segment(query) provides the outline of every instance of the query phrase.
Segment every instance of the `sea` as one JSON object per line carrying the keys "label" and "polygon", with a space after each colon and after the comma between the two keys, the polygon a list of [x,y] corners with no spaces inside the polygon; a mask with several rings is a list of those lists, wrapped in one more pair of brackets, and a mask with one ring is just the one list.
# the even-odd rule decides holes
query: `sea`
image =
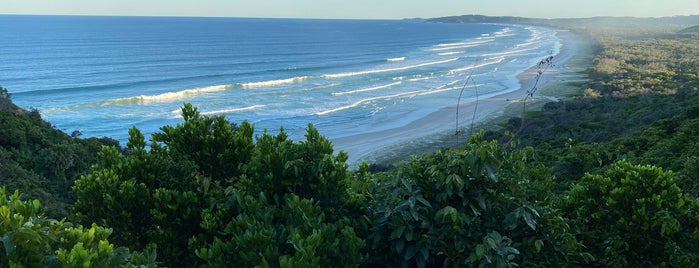
{"label": "sea", "polygon": [[[224,115],[230,122],[239,123],[246,120],[253,124],[258,134],[266,130],[275,135],[282,126],[291,139],[301,141],[310,122],[326,137],[334,139],[404,126],[440,109],[475,99],[517,90],[521,86],[516,76],[546,57],[558,54],[561,44],[554,29],[533,26],[465,23],[461,24],[436,23],[423,20],[346,20],[171,17],[44,16],[0,15],[0,85],[8,89],[15,104],[28,109],[35,109],[58,129],[71,133],[77,130],[85,137],[110,137],[125,143],[128,129],[135,126],[147,135],[158,131],[162,126],[182,123],[180,109],[184,103],[193,103],[203,115]],[[424,128],[425,136],[434,130]]]}

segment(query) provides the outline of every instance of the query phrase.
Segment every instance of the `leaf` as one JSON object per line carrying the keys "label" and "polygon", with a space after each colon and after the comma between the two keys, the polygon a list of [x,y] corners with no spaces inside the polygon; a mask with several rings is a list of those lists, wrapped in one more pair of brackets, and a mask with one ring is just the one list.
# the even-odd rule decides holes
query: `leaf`
{"label": "leaf", "polygon": [[415,247],[416,246],[411,244],[407,246],[406,251],[404,257],[404,258],[406,261],[413,258],[416,254],[417,252]]}
{"label": "leaf", "polygon": [[495,170],[490,164],[491,163],[486,163],[485,166],[485,168],[488,174],[488,176],[492,181],[497,182],[498,180]]}
{"label": "leaf", "polygon": [[485,241],[489,247],[489,248],[494,249],[498,248],[497,243],[492,237],[488,236],[485,240]]}
{"label": "leaf", "polygon": [[399,238],[402,236],[405,229],[405,226],[399,226],[392,232],[389,238],[389,240],[391,240]]}
{"label": "leaf", "polygon": [[11,256],[11,254],[13,251],[15,247],[14,242],[13,244],[11,233],[8,233],[6,234],[0,238],[0,242],[1,242],[5,250],[5,256]]}
{"label": "leaf", "polygon": [[478,258],[483,257],[485,254],[485,248],[483,244],[478,244],[475,251]]}
{"label": "leaf", "polygon": [[523,217],[528,226],[533,230],[536,230],[536,222],[532,217],[530,213],[525,211],[523,214]]}
{"label": "leaf", "polygon": [[408,229],[406,233],[405,231],[405,239],[408,241],[413,241],[414,232],[413,232],[412,228],[410,229]]}
{"label": "leaf", "polygon": [[481,192],[478,192],[477,200],[479,205],[481,209],[486,210],[487,208],[486,201],[485,203],[485,198],[482,194]]}
{"label": "leaf", "polygon": [[535,247],[536,253],[539,253],[540,252],[542,247],[544,246],[544,242],[541,240],[536,240],[535,243]]}
{"label": "leaf", "polygon": [[398,240],[395,245],[396,251],[398,254],[402,253],[405,246],[405,240],[401,240],[403,239],[399,240]]}
{"label": "leaf", "polygon": [[418,196],[416,197],[417,201],[421,203],[427,207],[431,208],[432,207],[430,203],[431,202],[429,202],[421,196]]}

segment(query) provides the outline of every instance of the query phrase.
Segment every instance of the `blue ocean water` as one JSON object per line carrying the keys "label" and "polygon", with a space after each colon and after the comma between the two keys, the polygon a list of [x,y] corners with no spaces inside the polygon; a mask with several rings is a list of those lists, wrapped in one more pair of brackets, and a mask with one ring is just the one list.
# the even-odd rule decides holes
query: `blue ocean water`
{"label": "blue ocean water", "polygon": [[555,30],[530,26],[491,24],[448,24],[411,20],[317,20],[283,19],[135,17],[41,16],[16,16],[0,15],[0,84],[9,89],[16,104],[26,108],[35,108],[56,127],[69,133],[77,129],[87,136],[107,136],[125,142],[128,128],[135,125],[146,134],[156,132],[161,126],[180,123],[179,109],[185,101],[197,105],[201,114],[225,114],[233,123],[248,119],[258,130],[267,129],[275,133],[282,125],[292,138],[300,140],[309,121],[330,139],[402,126],[444,107],[455,105],[467,77],[471,78],[462,100],[519,89],[517,75],[547,56],[557,54],[560,46]]}

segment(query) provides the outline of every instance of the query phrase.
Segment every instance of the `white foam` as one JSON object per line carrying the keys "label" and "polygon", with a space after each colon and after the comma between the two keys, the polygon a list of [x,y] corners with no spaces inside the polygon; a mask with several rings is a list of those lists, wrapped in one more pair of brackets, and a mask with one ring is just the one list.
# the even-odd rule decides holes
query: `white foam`
{"label": "white foam", "polygon": [[337,96],[342,95],[351,94],[369,91],[373,91],[376,90],[390,87],[401,84],[403,82],[399,81],[398,82],[390,83],[390,84],[373,87],[360,89],[347,91],[342,92],[338,92],[332,93],[333,96]]}
{"label": "white foam", "polygon": [[462,87],[449,87],[459,82],[461,80],[457,80],[441,86],[434,89],[420,90],[405,92],[389,95],[380,96],[372,97],[360,100],[348,105],[343,106],[315,113],[317,115],[324,115],[348,109],[356,107],[364,103],[377,100],[389,99],[393,98],[408,97],[408,98],[413,97],[420,95],[425,95],[437,93],[456,89]]}
{"label": "white foam", "polygon": [[354,76],[369,74],[388,72],[399,71],[422,67],[427,66],[433,65],[442,64],[455,61],[461,59],[458,57],[440,61],[430,62],[413,65],[401,67],[382,69],[353,72],[340,73],[334,74],[326,74],[321,77],[328,78],[340,78]]}
{"label": "white foam", "polygon": [[[418,94],[416,94],[420,96],[434,94],[443,92],[448,91],[460,89],[465,88],[470,88],[482,86],[485,84],[477,84],[475,85],[458,86],[450,87],[439,87],[434,90],[426,91],[427,92],[422,92]],[[452,84],[454,83],[449,83]]]}
{"label": "white foam", "polygon": [[404,61],[407,58],[405,57],[396,57],[394,58],[388,58],[387,61],[390,62]]}
{"label": "white foam", "polygon": [[494,34],[500,36],[508,33],[512,31],[512,29],[508,27],[509,28],[505,28],[500,31],[495,32]]}
{"label": "white foam", "polygon": [[494,41],[493,39],[485,39],[487,40],[483,40],[467,42],[452,43],[440,44],[436,45],[435,48],[429,49],[432,51],[440,51],[458,49],[464,48],[475,47],[480,45],[486,43]]}
{"label": "white foam", "polygon": [[247,111],[257,109],[263,108],[266,106],[264,105],[252,105],[252,106],[236,108],[232,108],[219,110],[203,112],[200,112],[201,115],[212,115],[221,114],[234,113],[243,111]]}
{"label": "white foam", "polygon": [[413,78],[408,80],[409,82],[413,82],[425,80],[429,80],[431,78],[427,77],[416,77],[418,78]]}
{"label": "white foam", "polygon": [[476,64],[469,66],[461,68],[453,69],[448,71],[448,74],[452,74],[465,71],[490,65],[495,64],[502,62],[505,58],[503,57],[498,57],[497,60],[483,63],[479,64]]}
{"label": "white foam", "polygon": [[252,88],[269,87],[286,84],[291,84],[312,78],[313,77],[307,76],[298,76],[300,77],[296,77],[285,79],[272,80],[266,81],[254,82],[244,83],[240,85],[244,88]]}
{"label": "white foam", "polygon": [[491,53],[481,54],[480,57],[498,56],[502,56],[515,54],[533,50],[536,48],[529,48],[527,49],[523,49],[506,51],[502,52]]}
{"label": "white foam", "polygon": [[324,115],[344,110],[356,107],[366,102],[383,99],[388,99],[398,97],[408,96],[410,95],[415,96],[420,91],[414,91],[410,92],[407,92],[390,95],[380,96],[363,99],[355,102],[351,104],[332,109],[327,110],[315,113],[317,115]]}
{"label": "white foam", "polygon": [[215,85],[217,86],[212,86],[197,88],[181,90],[181,91],[170,92],[154,95],[143,95],[132,97],[122,98],[105,101],[99,104],[102,105],[108,105],[134,103],[143,103],[170,102],[180,100],[189,97],[202,94],[224,91],[236,86],[234,85]]}
{"label": "white foam", "polygon": [[465,51],[455,51],[453,52],[446,52],[438,53],[439,56],[446,56],[450,55],[461,54],[465,53]]}

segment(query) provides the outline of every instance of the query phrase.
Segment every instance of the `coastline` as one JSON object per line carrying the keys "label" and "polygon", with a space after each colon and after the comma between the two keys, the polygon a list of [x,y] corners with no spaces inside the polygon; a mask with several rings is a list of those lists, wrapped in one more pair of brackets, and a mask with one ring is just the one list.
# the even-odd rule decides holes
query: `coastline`
{"label": "coastline", "polygon": [[457,106],[452,104],[404,126],[391,129],[339,138],[332,140],[335,149],[349,152],[348,164],[354,169],[362,162],[381,164],[387,165],[440,149],[454,147],[465,142],[469,136],[472,124],[474,131],[493,125],[522,113],[522,101],[527,95],[527,91],[536,86],[537,90],[533,97],[527,100],[527,110],[535,109],[547,102],[554,101],[576,94],[580,89],[567,83],[584,81],[586,77],[579,73],[587,68],[591,58],[590,41],[567,30],[557,30],[557,36],[562,44],[559,53],[553,57],[554,64],[545,71],[536,84],[536,78],[539,69],[535,65],[517,75],[520,87],[513,91],[483,98],[478,101],[461,103],[458,107],[459,116],[458,125],[456,121]]}

